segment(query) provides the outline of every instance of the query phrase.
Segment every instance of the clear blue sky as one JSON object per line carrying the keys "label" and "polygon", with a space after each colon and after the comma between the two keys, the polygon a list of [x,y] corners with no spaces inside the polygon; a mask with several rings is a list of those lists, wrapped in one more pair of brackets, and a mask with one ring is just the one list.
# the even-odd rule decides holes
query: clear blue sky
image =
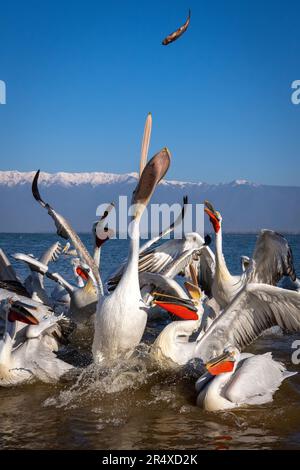
{"label": "clear blue sky", "polygon": [[[44,0],[0,1],[1,22],[0,33],[0,79],[7,83],[7,105],[0,105],[0,168],[26,171],[40,168],[45,171],[101,171],[123,173],[137,170],[141,136],[146,115],[149,110],[153,115],[151,154],[167,144],[174,158],[168,178],[196,181],[224,182],[239,178],[270,184],[299,185],[300,106],[291,105],[291,82],[300,78],[300,2],[277,0],[164,0],[156,1]],[[182,38],[167,47],[161,45],[161,39],[185,21],[189,6],[192,11],[190,28]]]}

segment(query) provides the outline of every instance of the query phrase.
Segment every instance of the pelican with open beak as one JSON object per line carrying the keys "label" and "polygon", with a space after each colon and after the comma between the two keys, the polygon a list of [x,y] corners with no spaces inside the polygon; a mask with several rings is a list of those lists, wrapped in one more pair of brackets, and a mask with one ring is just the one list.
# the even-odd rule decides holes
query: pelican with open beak
{"label": "pelican with open beak", "polygon": [[176,296],[168,295],[157,293],[153,293],[153,304],[157,305],[180,319],[179,321],[174,321],[168,324],[162,331],[156,339],[151,347],[151,356],[163,369],[172,368],[185,365],[195,357],[195,349],[198,342],[190,340],[192,334],[198,331],[198,338],[201,333],[201,326],[203,326],[204,315],[203,298],[199,286],[185,281],[185,288],[188,293],[187,298],[180,298]]}
{"label": "pelican with open beak", "polygon": [[98,363],[104,360],[112,360],[120,356],[130,356],[142,337],[146,325],[147,317],[146,306],[142,299],[140,289],[138,271],[140,224],[141,217],[156,187],[169,168],[171,155],[168,149],[164,148],[151,159],[143,169],[137,186],[132,197],[133,216],[129,226],[130,238],[130,244],[127,262],[120,281],[113,293],[99,300],[96,314],[94,339],[93,344],[93,353],[94,361]]}
{"label": "pelican with open beak", "polygon": [[6,319],[4,335],[0,341],[0,386],[8,386],[26,382],[32,379],[32,373],[25,368],[21,368],[17,362],[16,357],[13,351],[14,341],[16,330],[16,322],[18,321],[30,325],[37,325],[40,323],[37,319],[28,309],[26,305],[19,301],[14,301],[10,298],[5,301],[4,310]]}
{"label": "pelican with open beak", "polygon": [[[35,309],[31,306],[19,301],[14,301],[8,298],[4,303],[3,307],[6,314],[6,322],[4,335],[0,342],[0,386],[11,386],[32,381],[36,379],[46,382],[58,381],[60,377],[74,367],[59,359],[54,352],[57,350],[57,341],[52,334],[61,335],[60,323],[64,321],[64,317],[52,315],[45,316],[39,321],[31,311]],[[15,340],[18,321],[26,324],[26,332],[24,340],[16,346]]]}

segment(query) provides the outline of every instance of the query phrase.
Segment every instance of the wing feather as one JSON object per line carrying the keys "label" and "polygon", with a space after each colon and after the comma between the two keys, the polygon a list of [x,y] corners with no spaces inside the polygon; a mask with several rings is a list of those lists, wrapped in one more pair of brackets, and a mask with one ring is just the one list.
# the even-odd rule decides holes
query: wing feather
{"label": "wing feather", "polygon": [[276,285],[283,276],[289,276],[294,282],[296,279],[296,275],[293,260],[292,250],[287,241],[283,236],[276,232],[269,230],[262,230],[259,235],[255,247],[253,257],[254,265],[254,269],[252,273],[250,271],[250,280],[253,282],[260,282],[273,285]]}
{"label": "wing feather", "polygon": [[298,292],[290,291],[266,284],[254,283],[249,283],[244,288],[235,298],[227,308],[220,314],[197,344],[197,355],[206,361],[215,356],[222,353],[224,349],[230,345],[242,350],[252,343],[262,332],[271,327],[278,325],[284,330],[291,332],[296,332],[300,331],[300,295]]}

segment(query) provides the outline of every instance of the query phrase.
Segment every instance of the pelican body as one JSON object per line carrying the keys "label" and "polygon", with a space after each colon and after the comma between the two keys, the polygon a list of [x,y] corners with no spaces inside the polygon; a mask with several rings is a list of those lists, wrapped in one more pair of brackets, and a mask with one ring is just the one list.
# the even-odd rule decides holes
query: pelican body
{"label": "pelican body", "polygon": [[231,409],[247,405],[259,405],[267,403],[273,400],[273,395],[285,379],[296,373],[286,371],[283,364],[274,360],[270,352],[260,355],[255,355],[247,353],[240,353],[236,348],[227,350],[222,356],[210,362],[207,366],[208,371],[197,380],[196,385],[196,390],[198,394],[197,405],[208,411],[217,411]]}
{"label": "pelican body", "polygon": [[272,285],[276,285],[285,274],[295,281],[296,277],[291,249],[286,239],[281,235],[271,230],[261,230],[257,240],[252,259],[244,273],[240,276],[233,276],[229,271],[226,264],[222,249],[222,218],[220,213],[214,209],[210,202],[205,201],[205,211],[209,217],[215,233],[216,252],[216,256],[214,277],[212,285],[212,295],[222,309],[226,308],[247,283],[251,282],[256,283],[263,283]]}
{"label": "pelican body", "polygon": [[119,283],[113,293],[99,300],[95,322],[95,331],[93,345],[93,356],[96,363],[113,360],[121,355],[130,356],[141,339],[145,329],[147,318],[146,306],[141,297],[138,272],[140,226],[140,220],[143,212],[152,195],[157,184],[165,174],[170,164],[170,152],[165,148],[151,159],[144,168],[137,187],[133,194],[132,203],[134,207],[134,214],[130,225],[131,234],[129,254],[126,266]]}

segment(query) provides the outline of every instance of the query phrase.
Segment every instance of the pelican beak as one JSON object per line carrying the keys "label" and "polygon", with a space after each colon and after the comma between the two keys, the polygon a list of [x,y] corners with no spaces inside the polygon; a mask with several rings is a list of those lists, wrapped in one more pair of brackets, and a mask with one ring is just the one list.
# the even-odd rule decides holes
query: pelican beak
{"label": "pelican beak", "polygon": [[201,299],[202,294],[200,288],[197,286],[187,281],[184,284],[185,287],[191,298],[197,302]]}
{"label": "pelican beak", "polygon": [[8,314],[8,320],[11,322],[19,321],[26,324],[33,325],[38,325],[39,323],[38,319],[26,308],[25,307],[21,302],[14,302],[11,307]]}
{"label": "pelican beak", "polygon": [[164,148],[151,159],[146,165],[141,175],[137,186],[133,194],[132,203],[136,208],[134,216],[137,217],[141,216],[151,197],[156,187],[161,180],[165,175],[169,167],[171,155],[168,149]]}
{"label": "pelican beak", "polygon": [[205,207],[204,210],[205,212],[209,217],[214,229],[215,233],[219,233],[218,232],[220,229],[220,218],[219,220],[218,214],[213,207],[211,203],[208,202],[210,201],[205,201],[204,203]]}
{"label": "pelican beak", "polygon": [[84,281],[88,281],[89,279],[89,274],[87,270],[80,266],[78,266],[77,265],[76,272]]}
{"label": "pelican beak", "polygon": [[213,375],[218,375],[222,373],[229,372],[230,372],[234,369],[234,365],[235,361],[233,354],[229,352],[226,352],[219,356],[206,363],[206,368],[209,373]]}
{"label": "pelican beak", "polygon": [[70,244],[71,243],[67,242],[64,247],[62,251],[62,254],[67,254],[69,250],[70,246]]}
{"label": "pelican beak", "polygon": [[151,302],[155,305],[157,305],[170,313],[182,319],[187,320],[198,320],[199,318],[198,313],[198,309],[195,307],[194,302],[188,299],[183,299],[171,296],[158,293],[155,293],[152,295],[157,297]]}

